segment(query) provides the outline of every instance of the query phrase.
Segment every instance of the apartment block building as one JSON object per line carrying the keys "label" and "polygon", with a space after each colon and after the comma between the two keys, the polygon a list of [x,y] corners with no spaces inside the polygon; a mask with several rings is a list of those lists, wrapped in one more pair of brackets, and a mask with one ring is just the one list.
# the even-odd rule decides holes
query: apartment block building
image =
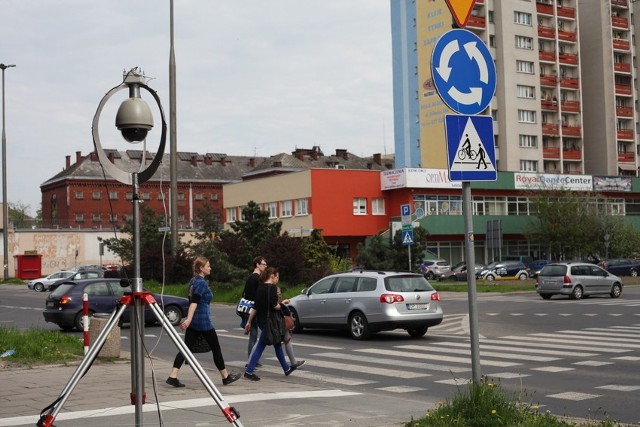
{"label": "apartment block building", "polygon": [[[638,175],[637,93],[634,83],[633,3],[628,0],[476,0],[465,29],[473,32],[488,45],[495,61],[498,82],[495,95],[489,107],[482,114],[493,117],[497,166],[500,171],[567,174]],[[394,91],[396,167],[447,168],[444,115],[454,113],[440,99],[433,85],[431,55],[437,40],[453,26],[452,16],[444,0],[391,0]]]}

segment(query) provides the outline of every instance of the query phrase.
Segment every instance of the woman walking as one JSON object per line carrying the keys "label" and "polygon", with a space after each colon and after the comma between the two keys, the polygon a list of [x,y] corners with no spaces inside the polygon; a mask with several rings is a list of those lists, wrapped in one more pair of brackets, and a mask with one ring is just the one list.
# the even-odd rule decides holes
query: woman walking
{"label": "woman walking", "polygon": [[[265,338],[265,331],[269,326],[270,319],[280,315],[281,306],[278,301],[277,288],[277,284],[279,280],[279,275],[278,270],[274,267],[267,267],[262,274],[262,282],[258,287],[254,307],[251,311],[245,328],[245,332],[250,331],[252,322],[256,321],[259,329],[258,338],[245,369],[244,377],[251,380],[256,381],[261,379],[254,373],[257,363],[266,347]],[[284,354],[281,336],[273,344],[277,358],[286,376],[290,375],[298,366],[288,364]]]}
{"label": "woman walking", "polygon": [[[194,261],[193,268],[194,275],[189,284],[189,296],[190,302],[187,317],[179,327],[185,331],[185,343],[188,348],[192,348],[200,335],[204,337],[212,351],[214,363],[220,373],[224,385],[229,385],[240,378],[240,374],[228,373],[226,369],[217,334],[211,319],[209,304],[214,296],[204,277],[210,275],[211,269],[208,259],[204,257],[199,257]],[[178,353],[174,359],[173,368],[166,383],[174,387],[185,387],[183,383],[178,380],[178,373],[185,359],[182,353]]]}

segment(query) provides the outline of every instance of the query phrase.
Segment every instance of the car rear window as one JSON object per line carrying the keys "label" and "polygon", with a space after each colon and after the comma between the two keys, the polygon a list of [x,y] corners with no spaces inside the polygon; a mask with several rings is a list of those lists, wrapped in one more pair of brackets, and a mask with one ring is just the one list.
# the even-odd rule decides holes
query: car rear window
{"label": "car rear window", "polygon": [[545,265],[539,274],[541,276],[562,276],[566,275],[567,267],[563,265]]}
{"label": "car rear window", "polygon": [[75,285],[74,283],[64,283],[60,285],[51,293],[52,298],[53,297],[59,297],[69,292]]}
{"label": "car rear window", "polygon": [[385,278],[385,288],[387,291],[400,292],[425,291],[432,291],[434,289],[422,275],[399,275]]}

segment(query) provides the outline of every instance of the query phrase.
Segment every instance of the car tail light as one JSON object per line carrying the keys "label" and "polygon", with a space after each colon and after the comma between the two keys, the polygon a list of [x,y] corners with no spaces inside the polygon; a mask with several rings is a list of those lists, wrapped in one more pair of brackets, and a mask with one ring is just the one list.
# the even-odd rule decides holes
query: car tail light
{"label": "car tail light", "polygon": [[431,300],[434,301],[440,301],[440,297],[439,293],[435,292],[432,294],[431,295]]}
{"label": "car tail light", "polygon": [[72,299],[72,298],[67,295],[65,295],[60,298],[59,303],[61,305],[65,305],[70,303]]}
{"label": "car tail light", "polygon": [[405,301],[402,295],[394,294],[383,294],[379,296],[379,300],[381,303],[392,304]]}
{"label": "car tail light", "polygon": [[567,275],[566,274],[563,278],[563,283],[568,284],[572,283],[571,278]]}

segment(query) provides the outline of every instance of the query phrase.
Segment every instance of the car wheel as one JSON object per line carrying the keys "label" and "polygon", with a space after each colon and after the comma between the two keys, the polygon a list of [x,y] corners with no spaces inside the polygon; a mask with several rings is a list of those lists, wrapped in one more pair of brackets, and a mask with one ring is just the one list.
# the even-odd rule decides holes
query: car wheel
{"label": "car wheel", "polygon": [[172,326],[177,326],[181,323],[182,317],[182,310],[178,307],[173,305],[169,305],[164,307],[164,314],[170,322]]}
{"label": "car wheel", "polygon": [[[82,311],[81,311],[76,314],[74,321],[74,325],[75,329],[82,332],[84,329],[84,319]],[[89,317],[93,316],[93,312],[91,310],[88,315]]]}
{"label": "car wheel", "polygon": [[296,310],[290,307],[289,307],[292,317],[294,318],[295,324],[293,331],[295,333],[299,333],[303,331],[303,327],[300,321],[298,314]]}
{"label": "car wheel", "polygon": [[550,294],[541,294],[541,297],[546,300],[547,300],[551,299],[552,295]]}
{"label": "car wheel", "polygon": [[435,274],[431,272],[428,272],[426,276],[427,280],[433,280],[435,278]]}
{"label": "car wheel", "polygon": [[524,273],[521,273],[518,277],[519,280],[526,280],[528,277],[528,275]]}
{"label": "car wheel", "polygon": [[615,283],[612,287],[610,295],[613,298],[617,298],[621,295],[622,289],[620,284],[619,283]]}
{"label": "car wheel", "polygon": [[570,296],[571,299],[578,300],[582,298],[583,296],[583,291],[582,287],[578,285],[579,286],[575,286]]}
{"label": "car wheel", "polygon": [[636,269],[632,269],[630,272],[630,276],[635,277],[639,276],[638,275],[638,271]]}
{"label": "car wheel", "polygon": [[349,331],[352,338],[356,340],[364,340],[370,336],[370,332],[368,322],[366,316],[361,312],[357,311],[352,314],[349,318]]}
{"label": "car wheel", "polygon": [[407,329],[408,334],[413,338],[419,338],[423,336],[427,333],[428,327],[424,327]]}
{"label": "car wheel", "polygon": [[34,288],[35,291],[40,292],[44,292],[45,288],[43,284],[41,283],[35,283]]}
{"label": "car wheel", "polygon": [[493,281],[495,280],[495,276],[491,274],[490,274],[485,277],[485,280],[489,281]]}

